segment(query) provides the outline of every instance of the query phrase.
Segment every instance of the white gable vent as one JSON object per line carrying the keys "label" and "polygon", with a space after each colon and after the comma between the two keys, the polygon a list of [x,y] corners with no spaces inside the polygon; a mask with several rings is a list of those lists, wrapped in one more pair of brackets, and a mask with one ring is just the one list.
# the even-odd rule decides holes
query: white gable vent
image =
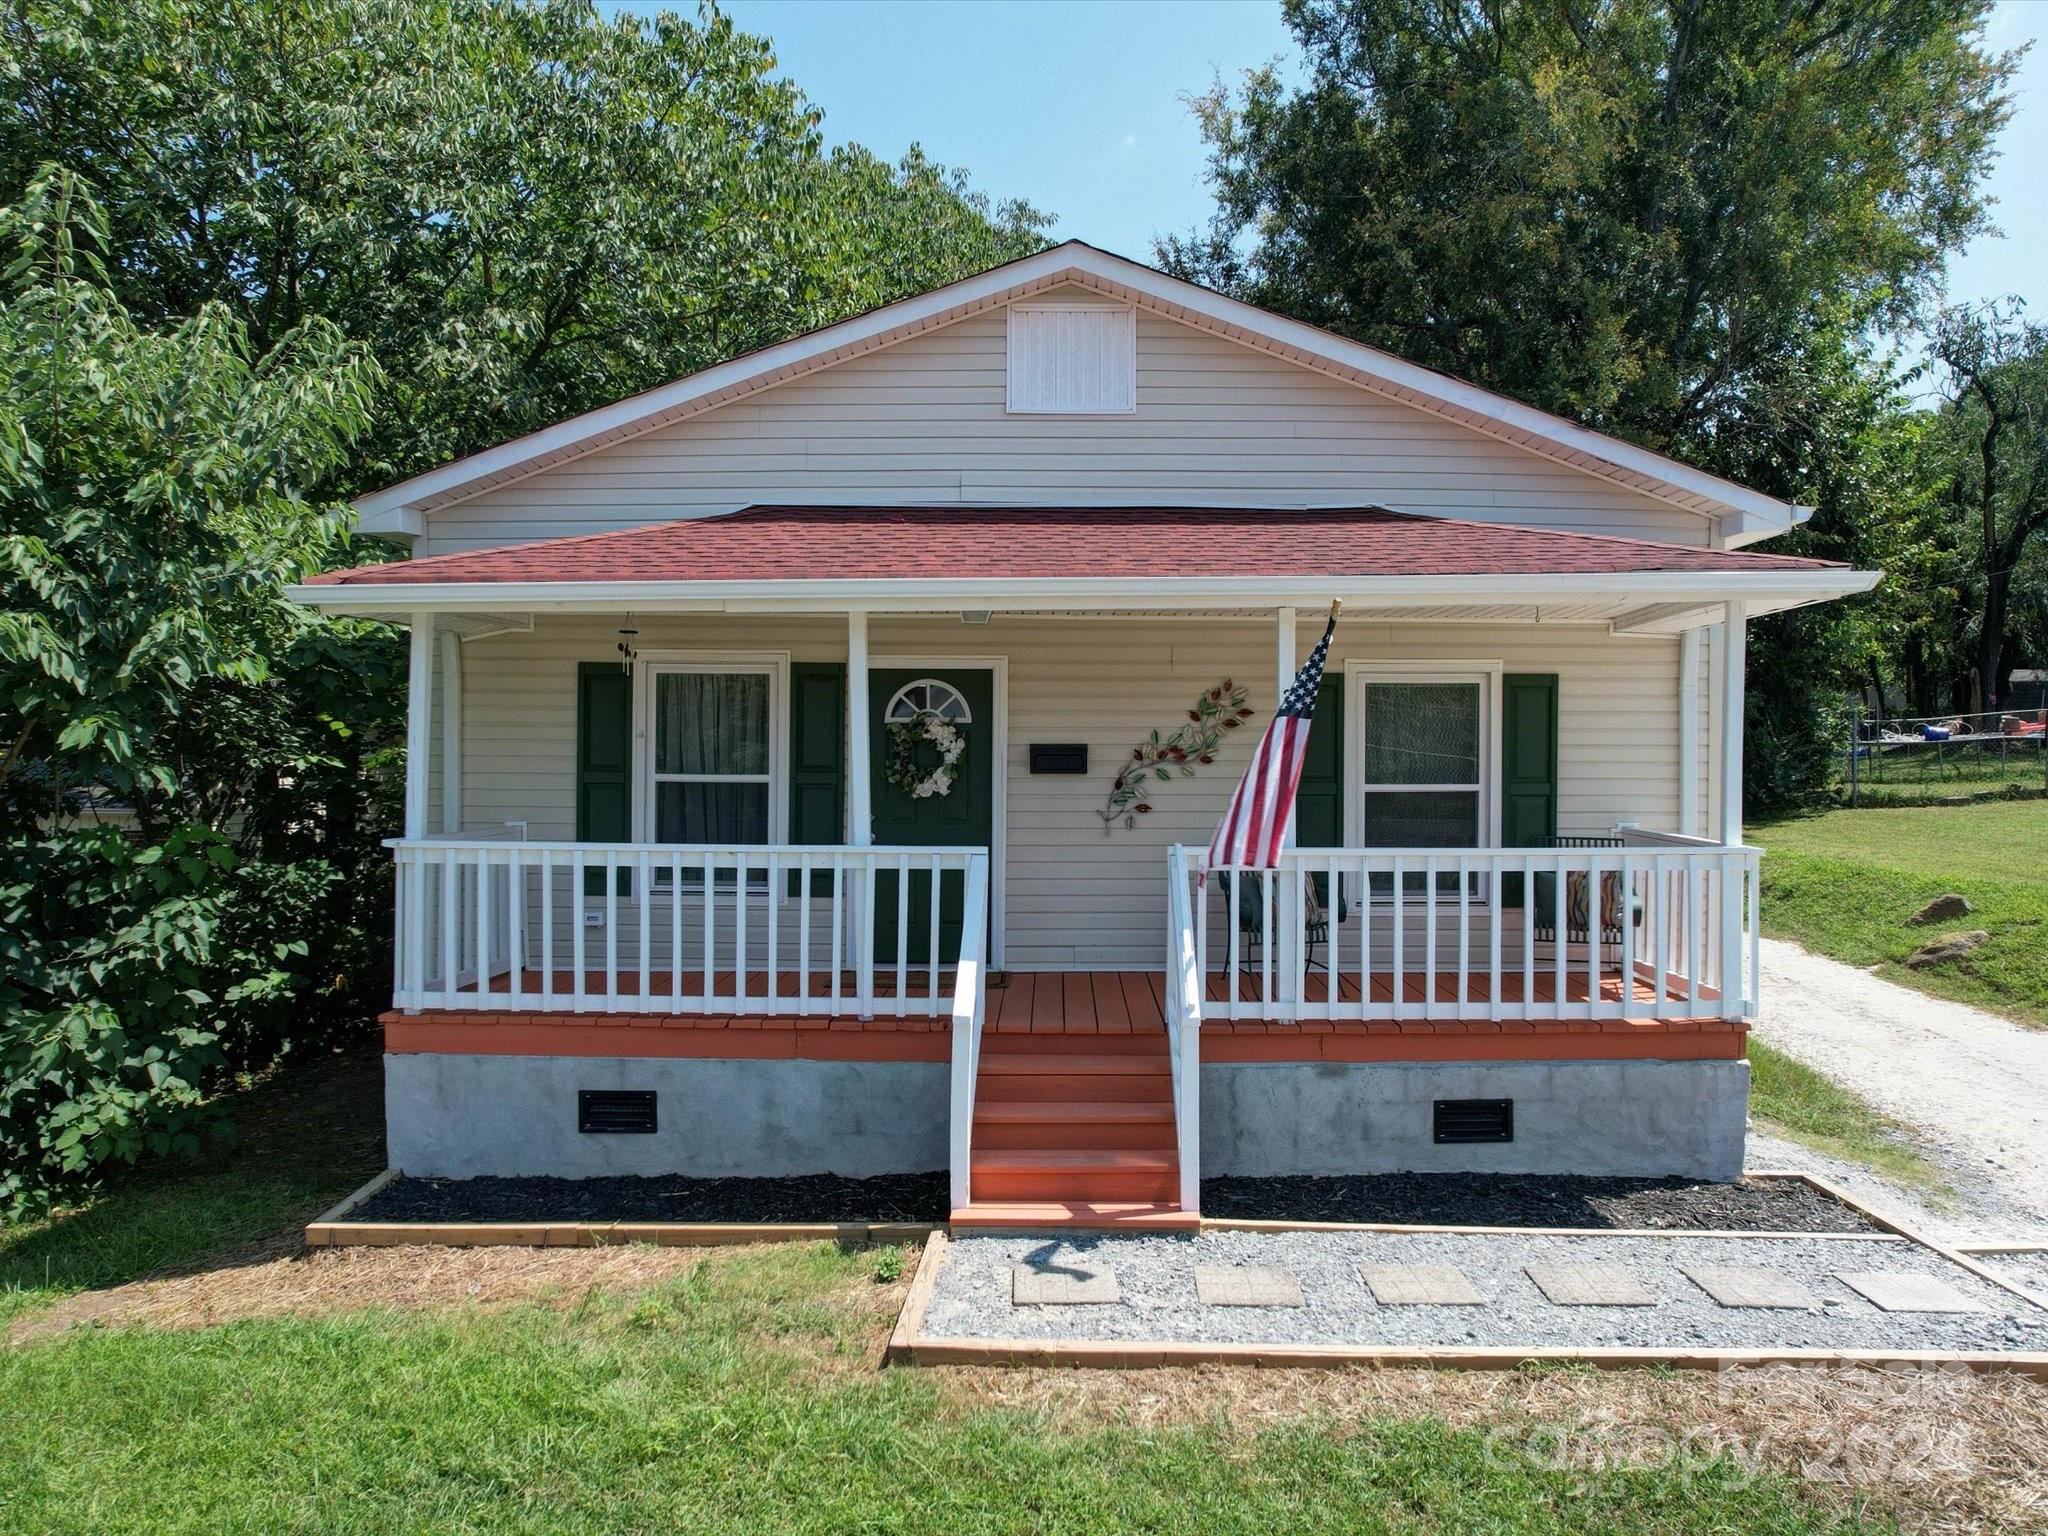
{"label": "white gable vent", "polygon": [[1008,411],[1015,413],[1116,414],[1135,411],[1135,310],[1119,306],[1045,303],[1008,306]]}

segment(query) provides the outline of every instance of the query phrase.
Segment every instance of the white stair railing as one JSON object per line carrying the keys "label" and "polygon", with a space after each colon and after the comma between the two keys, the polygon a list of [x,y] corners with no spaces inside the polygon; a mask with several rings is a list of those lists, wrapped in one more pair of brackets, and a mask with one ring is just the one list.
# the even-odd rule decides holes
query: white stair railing
{"label": "white stair railing", "polygon": [[984,953],[988,906],[989,863],[986,855],[977,853],[968,864],[962,910],[962,929],[952,1002],[949,1146],[951,1208],[958,1210],[971,1202],[972,1132],[986,1003]]}
{"label": "white stair railing", "polygon": [[1199,957],[1187,851],[1178,843],[1168,850],[1168,943],[1165,982],[1165,1012],[1176,1124],[1180,1207],[1184,1212],[1198,1212],[1200,1200],[1200,1036],[1205,978]]}

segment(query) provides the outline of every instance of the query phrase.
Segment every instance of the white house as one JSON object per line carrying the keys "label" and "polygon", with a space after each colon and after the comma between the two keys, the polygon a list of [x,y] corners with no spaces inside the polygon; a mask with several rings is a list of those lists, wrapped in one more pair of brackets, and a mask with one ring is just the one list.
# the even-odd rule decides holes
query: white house
{"label": "white house", "polygon": [[[1800,521],[1803,510],[1368,348],[1072,242],[698,373],[360,498],[362,529],[411,544],[411,560],[331,574],[294,590],[301,602],[411,626],[411,732],[393,1006],[385,1018],[392,1164],[415,1174],[866,1174],[951,1167],[958,1221],[1187,1222],[1205,1175],[1461,1169],[1731,1176],[1740,1171],[1755,974],[1757,851],[1743,845],[1740,785],[1745,620],[1869,588],[1877,575],[1751,549]],[[1203,849],[1275,698],[1341,598],[1290,854],[1277,875],[1200,870]]]}

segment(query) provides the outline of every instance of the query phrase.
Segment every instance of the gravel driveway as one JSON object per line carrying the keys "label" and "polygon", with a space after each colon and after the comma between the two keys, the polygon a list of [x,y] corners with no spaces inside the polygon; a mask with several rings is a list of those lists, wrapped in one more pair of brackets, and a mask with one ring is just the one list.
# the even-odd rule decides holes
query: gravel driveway
{"label": "gravel driveway", "polygon": [[2048,1240],[2048,1031],[2031,1030],[1975,1008],[1930,997],[1783,941],[1765,940],[1762,947],[1762,1009],[1753,1029],[1759,1039],[1825,1074],[1916,1130],[1927,1159],[1947,1171],[1960,1196],[1955,1206],[1929,1208],[1862,1170],[1774,1138],[1752,1135],[1747,1161],[1752,1168],[1801,1167],[1838,1179],[1880,1204],[1913,1216],[1933,1236],[1961,1239],[1974,1237]]}

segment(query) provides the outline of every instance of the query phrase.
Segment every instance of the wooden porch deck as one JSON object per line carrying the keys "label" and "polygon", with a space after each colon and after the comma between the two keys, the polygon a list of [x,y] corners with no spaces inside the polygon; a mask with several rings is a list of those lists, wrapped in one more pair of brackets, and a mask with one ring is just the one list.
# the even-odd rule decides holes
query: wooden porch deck
{"label": "wooden porch deck", "polygon": [[[1163,1033],[1165,1026],[1164,977],[1157,971],[1010,971],[990,976],[984,1029],[1002,1034],[1111,1035]],[[708,1025],[800,1023],[857,1017],[856,980],[851,971],[841,975],[839,1003],[819,1010],[833,994],[830,972],[813,972],[807,992],[814,1011],[807,1019],[797,1013],[675,1014],[678,1023],[694,1020]],[[1485,1020],[1488,1009],[1487,977],[1476,971],[1467,978],[1468,995],[1460,1011],[1456,971],[1404,976],[1403,1002],[1420,1007],[1432,992],[1443,1022]],[[651,971],[643,1007],[639,971],[620,970],[614,980],[622,1011],[641,1015],[663,1013],[665,1002],[703,997],[704,973]],[[795,1004],[801,995],[797,973],[749,971],[744,994],[735,991],[735,973],[723,970],[712,977],[713,997],[784,998]],[[492,978],[488,993],[509,998],[515,993],[538,1014],[543,978],[537,970]],[[1533,1000],[1539,1005],[1556,1001],[1555,972],[1544,968],[1533,976]],[[880,1013],[897,996],[893,971],[877,970],[873,983]],[[1656,999],[1650,982],[1637,978],[1630,999],[1645,1006],[1645,1016],[1624,1022],[1655,1023],[1649,1012]],[[1588,995],[1584,968],[1576,965],[1567,977],[1566,1002],[1583,1003]],[[1517,1006],[1523,998],[1523,976],[1512,972],[1502,977],[1502,1002]],[[903,998],[928,998],[928,974],[915,970],[904,979]],[[1600,977],[1600,998],[1611,1003],[1621,1000],[1623,980],[1611,970]],[[1307,1001],[1321,1004],[1327,997],[1329,977],[1314,971],[1306,979]],[[548,980],[556,997],[576,993],[574,972],[557,970]],[[1248,971],[1240,976],[1239,1001],[1257,1003],[1259,975]],[[1275,1027],[1270,1023],[1205,1019],[1204,1030]],[[1339,1002],[1358,1002],[1360,991],[1357,976],[1339,978]],[[1392,1002],[1392,978],[1375,974],[1372,996],[1376,1003]],[[607,982],[603,971],[586,972],[584,993],[603,994]],[[1218,1003],[1227,997],[1226,977],[1211,975],[1207,998]],[[951,998],[954,973],[941,969],[937,982],[941,1001]],[[941,1019],[887,1020],[884,1028],[912,1022],[945,1026]],[[1328,1030],[1334,1024],[1298,1026]],[[473,997],[474,984],[460,990]]]}
{"label": "wooden porch deck", "polygon": [[[383,1014],[386,1051],[555,1056],[831,1059],[945,1062],[950,1053],[950,1009],[897,1016],[888,1010],[894,976],[877,975],[878,1007],[873,1018],[858,1018],[848,976],[838,1011],[796,1012],[796,976],[781,976],[777,994],[792,1001],[788,1011],[696,1012],[677,1009],[669,974],[655,971],[643,1003],[637,971],[618,974],[619,1005],[599,1012],[541,1008],[538,973],[525,972],[515,999],[509,975],[494,979],[486,1004],[469,988],[457,1007]],[[1715,1017],[1677,1013],[1596,1020],[1490,1019],[1482,998],[1457,1007],[1455,973],[1434,977],[1439,1016],[1359,1021],[1204,1020],[1200,1043],[1204,1062],[1369,1062],[1559,1060],[1739,1060],[1745,1055],[1746,1026]],[[985,1032],[1009,1050],[1111,1054],[1165,1049],[1162,977],[1147,971],[1008,972],[991,978]],[[749,973],[749,997],[769,997],[766,974]],[[1406,1000],[1421,1005],[1424,977],[1407,977]],[[702,972],[682,977],[683,998],[699,996]],[[1535,977],[1536,1000],[1551,1001],[1552,974]],[[830,974],[812,975],[813,997],[830,997]],[[1504,977],[1504,1001],[1520,1000],[1520,976]],[[906,996],[925,998],[925,976],[907,978]],[[716,996],[733,996],[730,972],[715,976]],[[571,995],[571,973],[554,974],[558,998]],[[1572,975],[1569,999],[1584,1001],[1582,972]],[[1603,977],[1603,996],[1618,998],[1620,979]],[[950,996],[951,973],[940,972],[941,1004]],[[1310,996],[1319,1000],[1326,978],[1310,977]],[[1647,984],[1632,989],[1639,1004],[1652,1002]],[[1355,979],[1345,979],[1342,996],[1356,1000]],[[1221,998],[1221,977],[1211,979],[1212,997]]]}

